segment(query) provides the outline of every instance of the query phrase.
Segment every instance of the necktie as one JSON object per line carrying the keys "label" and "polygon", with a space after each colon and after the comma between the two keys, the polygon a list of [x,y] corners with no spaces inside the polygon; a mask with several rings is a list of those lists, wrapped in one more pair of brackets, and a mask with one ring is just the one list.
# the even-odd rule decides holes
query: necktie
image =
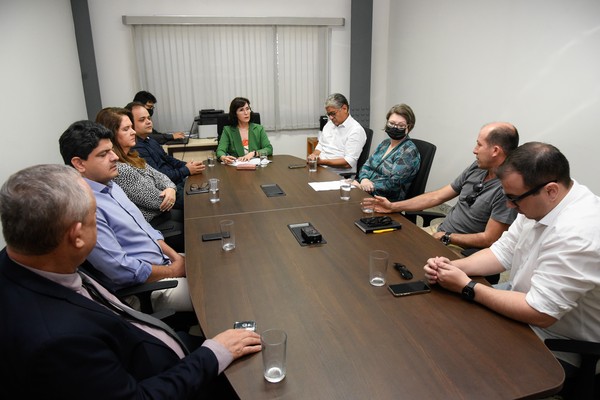
{"label": "necktie", "polygon": [[162,321],[149,315],[117,303],[101,294],[91,282],[88,277],[81,273],[80,274],[82,281],[82,285],[88,292],[93,299],[111,310],[128,319],[131,319],[141,323],[164,331],[176,341],[182,348],[185,354],[189,354],[189,351],[181,339],[172,328]]}

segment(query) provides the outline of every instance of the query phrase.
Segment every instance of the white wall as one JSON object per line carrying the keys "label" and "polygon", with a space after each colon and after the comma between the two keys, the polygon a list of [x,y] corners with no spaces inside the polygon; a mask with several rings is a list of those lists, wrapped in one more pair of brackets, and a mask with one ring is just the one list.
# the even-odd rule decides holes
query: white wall
{"label": "white wall", "polygon": [[[437,145],[438,149],[429,181],[428,191],[450,183],[474,158],[471,152],[479,129],[485,123],[497,120],[505,120],[517,125],[522,142],[543,141],[556,145],[570,160],[572,177],[588,186],[596,193],[600,193],[600,181],[596,174],[596,154],[600,145],[600,3],[596,0],[476,0],[444,1],[374,0],[374,38],[372,124],[383,123],[385,114],[391,105],[401,102],[409,104],[415,112],[417,121],[413,136],[431,141]],[[379,143],[386,133],[378,131],[373,143]]]}
{"label": "white wall", "polygon": [[[244,16],[345,17],[346,26],[332,28],[332,43],[331,70],[336,72],[331,76],[331,92],[349,93],[350,31],[350,22],[351,0],[330,0],[325,2],[318,0],[282,0],[278,1],[266,0],[223,0],[219,1],[207,0],[180,0],[174,1],[152,0],[89,0],[89,6],[103,106],[122,106],[130,102],[137,91],[144,89],[152,92],[152,88],[141,88],[139,84],[132,37],[132,27],[123,25],[121,15],[186,15],[239,17]],[[306,136],[317,136],[315,131],[267,132],[277,154],[293,154],[303,158],[306,153]],[[213,107],[228,110],[229,104],[213,105]],[[190,114],[190,123],[194,117]]]}
{"label": "white wall", "polygon": [[[0,164],[0,184],[4,183],[11,174],[27,166],[44,163],[62,163],[58,148],[58,137],[74,121],[87,118],[69,0],[0,0],[0,81],[0,119],[2,123],[0,138],[2,145],[2,160]],[[5,245],[4,238],[0,233],[0,249]]]}

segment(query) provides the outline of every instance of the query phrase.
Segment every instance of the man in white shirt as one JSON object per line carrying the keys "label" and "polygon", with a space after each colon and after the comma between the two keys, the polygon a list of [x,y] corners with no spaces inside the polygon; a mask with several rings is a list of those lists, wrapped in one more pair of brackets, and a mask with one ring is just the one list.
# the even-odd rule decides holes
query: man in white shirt
{"label": "man in white shirt", "polygon": [[319,143],[315,148],[314,152],[307,157],[310,159],[318,158],[318,164],[332,168],[335,172],[356,172],[357,162],[366,141],[366,134],[364,128],[349,114],[349,103],[344,95],[336,93],[329,96],[324,104],[329,121],[324,127],[318,138]]}
{"label": "man in white shirt", "polygon": [[[466,300],[476,301],[505,316],[530,324],[541,339],[556,338],[600,342],[600,224],[600,199],[587,188],[570,178],[569,163],[562,153],[552,145],[531,141],[521,146],[511,153],[497,171],[510,206],[520,213],[507,232],[489,248],[463,259],[452,261],[442,257],[430,258],[424,268],[426,277],[430,283],[437,283],[449,290],[461,293]],[[510,270],[509,291],[491,287],[471,281],[470,276],[493,274]],[[576,355],[568,353],[555,353],[567,372],[580,362]]]}

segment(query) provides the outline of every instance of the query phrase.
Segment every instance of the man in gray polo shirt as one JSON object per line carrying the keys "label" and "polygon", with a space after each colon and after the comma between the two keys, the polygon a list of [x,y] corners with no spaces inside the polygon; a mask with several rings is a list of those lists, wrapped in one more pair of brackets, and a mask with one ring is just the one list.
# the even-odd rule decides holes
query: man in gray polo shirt
{"label": "man in gray polo shirt", "polygon": [[432,236],[447,245],[451,244],[463,248],[486,248],[496,241],[515,219],[517,214],[515,210],[508,207],[500,182],[495,173],[496,168],[502,164],[510,152],[517,148],[519,139],[517,129],[511,124],[503,122],[485,124],[480,130],[473,152],[477,159],[468,167],[451,183],[437,190],[409,199],[392,203],[383,197],[376,196],[371,200],[374,204],[375,211],[384,213],[408,211],[419,211],[439,205],[458,196],[458,202],[452,208],[441,224],[430,227]]}

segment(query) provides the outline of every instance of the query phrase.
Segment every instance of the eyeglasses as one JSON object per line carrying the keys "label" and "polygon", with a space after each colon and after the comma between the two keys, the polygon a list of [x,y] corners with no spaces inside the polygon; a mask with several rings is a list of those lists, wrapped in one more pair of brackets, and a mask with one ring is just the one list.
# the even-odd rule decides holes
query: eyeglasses
{"label": "eyeglasses", "polygon": [[473,192],[465,197],[464,201],[466,202],[469,207],[471,207],[474,203],[476,199],[482,191],[484,187],[483,181],[479,183],[474,185],[473,186]]}
{"label": "eyeglasses", "polygon": [[392,221],[391,217],[386,216],[379,216],[375,217],[368,217],[359,219],[363,222],[363,223],[369,227],[374,227],[386,225],[390,224]]}
{"label": "eyeglasses", "polygon": [[204,191],[208,192],[209,188],[209,182],[206,182],[201,185],[195,184],[191,184],[190,187],[190,191],[193,192],[204,192]]}
{"label": "eyeglasses", "polygon": [[408,127],[407,125],[402,123],[398,124],[393,123],[391,122],[387,122],[387,127],[392,128],[402,129],[406,130]]}
{"label": "eyeglasses", "polygon": [[524,199],[529,196],[536,194],[538,192],[548,184],[551,183],[555,183],[558,181],[556,180],[552,180],[537,186],[530,190],[518,196],[514,196],[505,194],[506,198],[515,206],[518,206],[518,202]]}
{"label": "eyeglasses", "polygon": [[153,110],[157,107],[156,104],[148,105],[150,104],[145,104],[145,108],[148,110]]}
{"label": "eyeglasses", "polygon": [[330,118],[336,116],[336,114],[342,109],[337,109],[336,111],[332,111],[327,113],[327,116]]}

